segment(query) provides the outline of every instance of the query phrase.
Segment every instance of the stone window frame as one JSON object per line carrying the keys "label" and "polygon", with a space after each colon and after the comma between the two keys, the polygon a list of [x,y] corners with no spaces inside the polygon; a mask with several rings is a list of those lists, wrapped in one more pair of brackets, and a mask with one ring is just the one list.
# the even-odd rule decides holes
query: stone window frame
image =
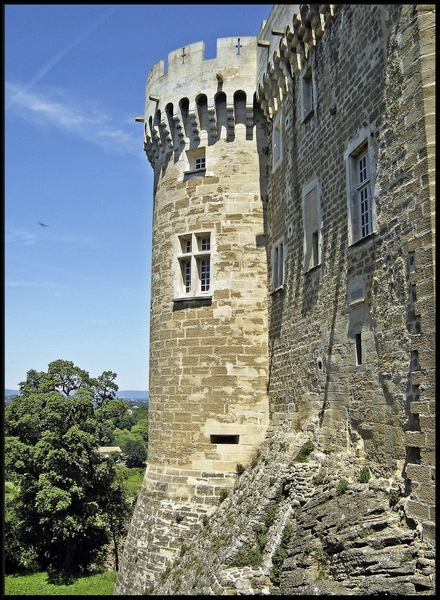
{"label": "stone window frame", "polygon": [[201,146],[201,147],[190,149],[185,152],[185,159],[184,174],[185,178],[192,176],[205,176],[206,172],[207,157],[206,156],[206,146]]}
{"label": "stone window frame", "polygon": [[[318,179],[315,178],[304,186],[302,192],[302,206],[303,218],[304,240],[303,246],[304,256],[303,271],[306,273],[321,265],[322,233],[321,195],[321,188]],[[306,206],[306,200],[308,195],[316,188],[316,219],[312,222],[308,222]]]}
{"label": "stone window frame", "polygon": [[308,118],[314,114],[316,105],[316,100],[317,96],[316,91],[315,80],[312,66],[309,60],[301,71],[300,83],[301,89],[301,122],[305,122]]}
{"label": "stone window frame", "polygon": [[[346,165],[347,193],[348,231],[349,245],[353,245],[377,233],[376,210],[374,198],[375,164],[375,148],[371,142],[372,132],[368,129],[364,129],[357,137],[349,143],[344,154]],[[365,193],[367,194],[367,224],[363,223],[361,209],[366,198]],[[361,182],[358,176],[362,167],[366,176]]]}
{"label": "stone window frame", "polygon": [[175,279],[175,288],[176,296],[175,300],[186,298],[202,298],[211,297],[212,289],[212,232],[204,230],[203,231],[187,232],[177,236],[177,251],[176,251],[178,267],[177,277]]}
{"label": "stone window frame", "polygon": [[271,262],[272,268],[272,292],[276,292],[284,289],[285,282],[286,260],[286,246],[284,236],[282,236],[272,245],[272,258]]}
{"label": "stone window frame", "polygon": [[281,109],[279,109],[276,114],[273,121],[272,136],[272,173],[282,164],[283,155],[282,136],[282,118]]}

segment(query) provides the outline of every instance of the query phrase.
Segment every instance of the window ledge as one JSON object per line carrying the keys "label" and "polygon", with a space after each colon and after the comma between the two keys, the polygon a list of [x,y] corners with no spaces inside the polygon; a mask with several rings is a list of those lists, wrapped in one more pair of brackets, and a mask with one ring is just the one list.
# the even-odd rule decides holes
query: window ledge
{"label": "window ledge", "polygon": [[205,177],[206,173],[206,168],[204,169],[199,169],[187,171],[184,171],[183,176],[184,174],[184,179],[187,179],[195,177]]}
{"label": "window ledge", "polygon": [[172,299],[172,302],[176,303],[189,302],[199,303],[204,301],[208,301],[211,302],[212,300],[212,295],[198,295],[196,296],[191,296],[177,297]]}
{"label": "window ledge", "polygon": [[274,295],[278,293],[284,292],[284,285],[283,285],[276,288],[269,293],[272,295]]}
{"label": "window ledge", "polygon": [[364,242],[369,241],[373,239],[378,236],[378,231],[376,230],[363,237],[351,242],[349,246],[349,247],[353,247],[359,245],[361,245],[363,241]]}
{"label": "window ledge", "polygon": [[317,270],[321,267],[321,263],[317,263],[317,264],[311,267],[307,270],[303,271],[303,274],[306,275],[311,273]]}
{"label": "window ledge", "polygon": [[365,303],[365,299],[364,298],[360,298],[353,301],[349,302],[349,306],[352,307],[354,307]]}

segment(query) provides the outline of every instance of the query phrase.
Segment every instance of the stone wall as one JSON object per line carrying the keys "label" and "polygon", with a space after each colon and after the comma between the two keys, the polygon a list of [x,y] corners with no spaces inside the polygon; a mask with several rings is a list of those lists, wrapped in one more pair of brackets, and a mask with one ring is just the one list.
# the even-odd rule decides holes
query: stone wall
{"label": "stone wall", "polygon": [[[433,5],[275,5],[256,38],[219,39],[217,58],[205,62],[202,42],[170,52],[167,73],[161,60],[151,69],[147,84],[144,148],[155,171],[150,359],[150,461],[127,539],[115,594],[294,595],[426,595],[434,592],[435,486],[435,166],[435,13]],[[182,241],[208,235],[211,241],[212,288],[205,294],[182,293]],[[310,462],[298,464],[298,452],[308,440],[314,447]],[[196,171],[191,160],[206,159],[204,174]],[[236,465],[248,465],[245,473],[238,478]]]}
{"label": "stone wall", "polygon": [[[273,165],[274,131],[278,123],[282,136],[282,160],[269,171],[267,211],[268,257],[277,241],[283,238],[285,257],[285,285],[269,295],[269,340],[270,354],[269,397],[272,423],[288,418],[299,432],[312,411],[322,422],[327,452],[353,448],[361,461],[372,461],[391,469],[401,469],[413,491],[408,509],[426,524],[426,533],[432,536],[434,475],[433,441],[434,423],[434,257],[434,136],[434,10],[430,5],[303,5],[297,15],[283,24],[286,14],[275,7],[259,36],[270,41],[270,56],[263,46],[259,51],[259,99],[268,120],[269,165]],[[350,162],[360,146],[369,152],[374,221],[372,233],[359,240],[353,237],[350,215]],[[317,190],[319,215],[319,260],[311,268],[303,262],[307,247],[304,205],[306,193],[314,186]],[[304,78],[309,68],[313,74],[314,108],[304,119]],[[363,355],[358,363],[357,343]]]}

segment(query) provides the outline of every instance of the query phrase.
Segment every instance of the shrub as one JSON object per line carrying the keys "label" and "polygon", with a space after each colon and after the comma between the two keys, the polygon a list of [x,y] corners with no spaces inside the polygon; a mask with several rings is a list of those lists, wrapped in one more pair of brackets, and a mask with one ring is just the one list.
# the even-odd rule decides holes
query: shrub
{"label": "shrub", "polygon": [[320,484],[323,482],[324,478],[322,474],[318,474],[313,477],[312,481],[315,486]]}
{"label": "shrub", "polygon": [[245,470],[245,467],[240,463],[239,462],[236,466],[236,472],[239,477]]}
{"label": "shrub", "polygon": [[358,477],[358,481],[361,483],[366,483],[369,481],[370,477],[370,472],[368,468],[369,467],[364,466],[360,471]]}
{"label": "shrub", "polygon": [[258,449],[253,457],[251,461],[251,468],[254,468],[258,463],[258,461],[261,455],[261,451]]}
{"label": "shrub", "polygon": [[262,557],[260,549],[256,547],[248,548],[243,547],[239,551],[236,556],[233,562],[232,566],[241,567],[247,566],[256,567],[260,566],[262,561]]}
{"label": "shrub", "polygon": [[313,453],[314,447],[313,443],[309,440],[301,447],[297,456],[296,457],[296,461],[299,462],[307,462],[310,455],[312,451]]}
{"label": "shrub", "polygon": [[400,493],[396,490],[392,490],[394,491],[389,492],[388,496],[389,500],[389,504],[391,508],[392,507],[396,505],[400,499]]}
{"label": "shrub", "polygon": [[220,490],[219,501],[219,503],[222,503],[228,496],[228,490],[227,490],[223,488],[223,489]]}
{"label": "shrub", "polygon": [[336,495],[341,495],[345,493],[348,487],[349,483],[347,480],[343,479],[339,482],[339,483],[336,488]]}

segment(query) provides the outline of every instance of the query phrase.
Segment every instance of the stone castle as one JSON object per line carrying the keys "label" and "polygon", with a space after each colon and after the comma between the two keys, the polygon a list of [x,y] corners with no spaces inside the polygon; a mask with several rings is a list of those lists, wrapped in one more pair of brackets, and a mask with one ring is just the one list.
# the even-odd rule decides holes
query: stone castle
{"label": "stone castle", "polygon": [[154,589],[181,552],[182,545],[193,538],[236,485],[239,469],[247,468],[269,436],[282,433],[292,440],[311,439],[320,457],[346,457],[380,476],[399,481],[406,495],[402,511],[425,543],[433,545],[435,534],[435,57],[435,5],[275,5],[255,37],[218,39],[216,58],[205,59],[203,41],[169,52],[167,68],[160,59],[148,73],[144,117],[144,149],[154,171],[154,190],[150,341],[149,431],[148,465],[127,538],[114,594],[141,595]]}

